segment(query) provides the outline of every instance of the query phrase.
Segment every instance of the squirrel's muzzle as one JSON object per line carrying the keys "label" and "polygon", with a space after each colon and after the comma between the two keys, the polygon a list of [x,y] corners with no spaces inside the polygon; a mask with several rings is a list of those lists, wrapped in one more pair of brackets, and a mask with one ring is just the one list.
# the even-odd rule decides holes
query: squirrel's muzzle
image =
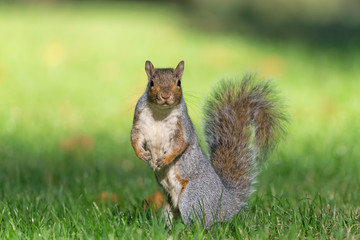
{"label": "squirrel's muzzle", "polygon": [[161,93],[160,95],[163,100],[168,100],[169,99],[171,95],[167,93],[168,94],[165,93]]}

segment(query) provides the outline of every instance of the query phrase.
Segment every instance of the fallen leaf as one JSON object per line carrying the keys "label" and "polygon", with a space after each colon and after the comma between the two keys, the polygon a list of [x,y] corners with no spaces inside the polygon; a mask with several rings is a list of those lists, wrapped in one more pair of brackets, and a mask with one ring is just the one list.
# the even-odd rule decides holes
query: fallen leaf
{"label": "fallen leaf", "polygon": [[67,151],[69,152],[75,150],[85,150],[87,151],[92,150],[95,144],[95,139],[91,136],[87,136],[83,135],[85,136],[71,136],[66,138],[61,141],[60,146],[63,151]]}
{"label": "fallen leaf", "polygon": [[156,191],[155,193],[148,196],[145,201],[142,208],[147,209],[147,207],[151,207],[155,209],[155,210],[160,209],[163,205],[164,201],[164,197],[163,195],[160,191]]}
{"label": "fallen leaf", "polygon": [[95,197],[96,202],[101,203],[109,202],[114,203],[118,203],[120,200],[119,196],[117,194],[110,192],[102,192]]}

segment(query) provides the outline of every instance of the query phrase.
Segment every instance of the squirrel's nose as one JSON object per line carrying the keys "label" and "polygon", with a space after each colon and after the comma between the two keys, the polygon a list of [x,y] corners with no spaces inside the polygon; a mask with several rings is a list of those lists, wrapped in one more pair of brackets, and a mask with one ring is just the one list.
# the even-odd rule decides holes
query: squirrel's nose
{"label": "squirrel's nose", "polygon": [[170,94],[166,94],[162,93],[161,96],[164,100],[166,100],[170,98]]}

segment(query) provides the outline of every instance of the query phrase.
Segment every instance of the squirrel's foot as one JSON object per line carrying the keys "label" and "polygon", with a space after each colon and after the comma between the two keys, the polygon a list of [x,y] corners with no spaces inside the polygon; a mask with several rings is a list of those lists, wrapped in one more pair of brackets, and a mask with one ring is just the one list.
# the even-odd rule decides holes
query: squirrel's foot
{"label": "squirrel's foot", "polygon": [[147,162],[151,160],[151,154],[149,150],[146,150],[142,151],[140,158],[144,161]]}
{"label": "squirrel's foot", "polygon": [[160,170],[164,165],[164,159],[162,158],[158,158],[157,160],[156,158],[155,164],[155,168],[156,170]]}

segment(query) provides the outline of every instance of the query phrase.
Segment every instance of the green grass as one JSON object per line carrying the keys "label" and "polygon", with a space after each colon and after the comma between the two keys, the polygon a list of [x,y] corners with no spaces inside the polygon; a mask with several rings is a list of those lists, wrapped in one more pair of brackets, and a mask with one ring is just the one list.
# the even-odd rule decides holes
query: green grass
{"label": "green grass", "polygon": [[[359,137],[360,91],[360,50],[354,46],[351,51],[344,52],[329,48],[315,49],[299,42],[275,42],[247,37],[240,34],[204,32],[198,29],[175,7],[138,4],[49,5],[43,6],[1,5],[0,13],[0,239],[94,239],[183,238],[196,239],[211,238],[260,238],[345,238],[354,239],[360,237],[360,142]],[[249,200],[249,207],[228,223],[221,224],[211,231],[205,231],[198,227],[188,228],[178,221],[172,231],[168,230],[162,217],[152,210],[142,210],[142,200],[159,188],[149,167],[135,157],[129,141],[133,112],[137,99],[145,89],[146,79],[144,64],[148,58],[158,67],[175,67],[180,60],[185,60],[184,93],[193,121],[201,134],[201,108],[204,98],[219,78],[243,74],[248,71],[257,71],[259,76],[272,78],[288,107],[291,120],[287,136],[258,176],[257,190]]]}

